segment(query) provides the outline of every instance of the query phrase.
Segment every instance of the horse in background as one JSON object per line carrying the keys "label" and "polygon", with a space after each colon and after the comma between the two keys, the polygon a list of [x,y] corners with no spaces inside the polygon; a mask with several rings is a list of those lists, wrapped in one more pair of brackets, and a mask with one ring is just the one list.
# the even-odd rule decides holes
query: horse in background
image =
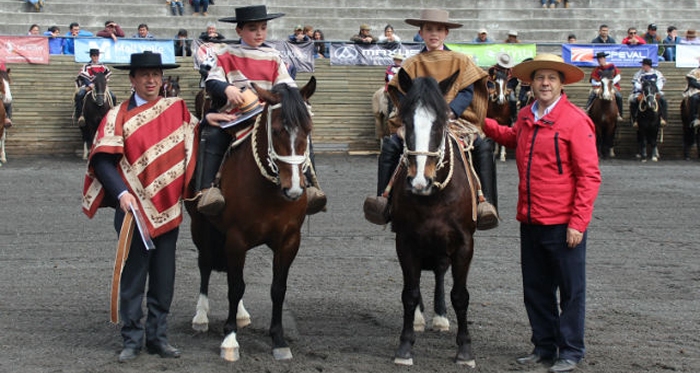
{"label": "horse in background", "polygon": [[[506,85],[507,81],[507,76],[505,72],[498,70],[496,73],[496,77],[489,86],[489,96],[487,114],[486,116],[495,120],[501,125],[507,126],[511,127],[512,123],[510,108],[507,95],[507,89]],[[506,147],[501,145],[495,144],[495,150],[499,155],[500,161],[505,162],[506,158]]]}
{"label": "horse in background", "polygon": [[80,128],[84,145],[83,157],[84,161],[88,159],[89,152],[92,148],[94,137],[99,125],[103,118],[107,113],[115,104],[112,100],[112,96],[107,84],[107,80],[104,73],[96,73],[93,78],[92,82],[94,85],[93,89],[87,93],[83,102],[83,114],[85,121],[85,125]]}
{"label": "horse in background", "polygon": [[166,98],[171,97],[179,97],[181,89],[179,82],[179,76],[173,77],[174,76],[169,76],[163,79],[163,82],[159,96],[166,97]]}
{"label": "horse in background", "polygon": [[614,151],[614,139],[616,131],[618,112],[618,108],[615,95],[616,89],[613,83],[613,75],[612,71],[607,70],[602,72],[601,81],[601,86],[597,89],[597,93],[596,97],[591,104],[589,111],[589,116],[595,125],[596,133],[596,140],[598,151],[598,155],[604,159],[615,156]]}
{"label": "horse in background", "polygon": [[236,140],[234,130],[248,134],[235,141],[240,145],[230,147],[222,163],[220,186],[226,201],[225,210],[217,217],[206,217],[197,211],[195,199],[185,203],[191,218],[192,238],[199,251],[198,265],[201,277],[197,313],[193,320],[193,329],[208,330],[208,284],[212,270],[227,272],[229,311],[224,327],[225,338],[221,345],[221,355],[225,360],[234,361],[239,359],[239,347],[236,337],[241,322],[239,309],[245,289],[243,272],[247,250],[265,244],[273,251],[273,277],[271,286],[272,316],[269,332],[272,338],[273,356],[276,360],[292,359],[292,353],[284,337],[282,315],[289,271],[300,245],[302,225],[306,215],[307,202],[304,172],[311,165],[309,140],[313,125],[307,101],[316,90],[316,81],[314,77],[301,89],[282,84],[276,85],[269,91],[252,84],[264,105],[264,111],[256,117],[252,129],[241,124],[228,130]]}
{"label": "horse in background", "polygon": [[467,314],[469,295],[467,288],[467,277],[474,250],[473,234],[475,230],[476,210],[476,195],[474,191],[474,176],[460,144],[448,131],[448,106],[443,96],[453,84],[459,72],[439,83],[430,77],[411,78],[403,69],[398,72],[399,85],[406,94],[402,96],[397,88],[390,86],[391,94],[399,97],[400,116],[405,128],[405,144],[401,164],[396,172],[391,205],[392,229],[396,234],[396,250],[403,274],[404,283],[401,297],[403,304],[403,325],[399,345],[393,361],[400,365],[413,365],[412,347],[416,339],[416,317],[423,318],[420,313],[422,302],[420,287],[421,272],[426,269],[435,273],[435,316],[433,320],[433,327],[440,330],[450,329],[446,314],[443,280],[448,268],[452,268],[453,285],[451,297],[458,325],[456,363],[473,367],[475,363],[471,348],[471,339],[468,331]]}
{"label": "horse in background", "polygon": [[372,97],[372,111],[375,121],[375,134],[380,143],[384,137],[391,135],[391,133],[388,124],[390,100],[383,86],[375,91]]}
{"label": "horse in background", "polygon": [[6,124],[6,118],[11,118],[11,114],[12,96],[10,87],[11,81],[9,74],[11,69],[4,70],[0,68],[0,101],[2,101],[2,105],[0,105],[0,166],[7,162],[5,147],[5,143],[7,135],[7,128],[11,127],[11,124]]}
{"label": "horse in background", "polygon": [[642,162],[646,162],[648,157],[647,147],[651,147],[651,161],[656,162],[659,158],[659,153],[657,143],[660,127],[660,106],[658,97],[659,93],[655,80],[643,80],[641,98],[638,98],[638,111],[637,120],[638,124],[637,137],[639,152]]}
{"label": "horse in background", "polygon": [[683,152],[685,161],[691,159],[690,153],[694,143],[696,145],[698,157],[700,157],[700,128],[693,127],[692,123],[694,117],[690,111],[689,97],[684,97],[680,106],[683,129]]}

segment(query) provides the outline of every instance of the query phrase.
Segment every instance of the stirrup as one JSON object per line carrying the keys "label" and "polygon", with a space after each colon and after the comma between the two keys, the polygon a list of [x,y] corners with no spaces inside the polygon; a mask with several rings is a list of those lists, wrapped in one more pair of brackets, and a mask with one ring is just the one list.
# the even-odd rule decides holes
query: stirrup
{"label": "stirrup", "polygon": [[87,124],[86,123],[85,119],[83,115],[82,115],[78,118],[77,123],[78,127],[83,127]]}
{"label": "stirrup", "polygon": [[491,203],[485,201],[479,203],[477,207],[477,215],[476,230],[487,230],[495,228],[499,225],[499,219],[498,214],[495,208]]}
{"label": "stirrup", "polygon": [[312,215],[322,211],[326,211],[327,198],[325,194],[321,189],[312,186],[306,187],[307,204],[306,215]]}
{"label": "stirrup", "polygon": [[365,219],[374,224],[379,225],[386,225],[390,220],[390,212],[388,200],[386,197],[380,196],[370,196],[365,199],[363,206],[363,208]]}
{"label": "stirrup", "polygon": [[197,204],[197,210],[201,213],[208,216],[215,216],[219,215],[222,211],[225,205],[225,201],[220,189],[215,187],[211,187],[201,191],[199,200]]}

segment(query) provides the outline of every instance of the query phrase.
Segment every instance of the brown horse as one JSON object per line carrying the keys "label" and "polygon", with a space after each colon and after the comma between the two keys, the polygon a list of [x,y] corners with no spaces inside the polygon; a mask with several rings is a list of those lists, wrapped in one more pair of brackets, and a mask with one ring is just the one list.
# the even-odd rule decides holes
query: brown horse
{"label": "brown horse", "polygon": [[690,154],[693,144],[696,144],[698,157],[700,157],[700,128],[695,128],[692,124],[694,116],[690,112],[689,98],[685,97],[682,101],[680,106],[683,129],[683,151],[685,160],[690,160],[691,156]]}
{"label": "brown horse", "polygon": [[268,91],[254,85],[259,97],[265,102],[265,109],[256,119],[248,137],[239,146],[230,148],[222,166],[220,186],[226,200],[225,210],[217,217],[210,219],[196,211],[196,201],[187,202],[187,207],[192,219],[192,238],[199,251],[198,263],[201,277],[197,315],[193,321],[194,329],[205,330],[202,324],[208,323],[206,313],[208,309],[208,283],[212,270],[227,271],[229,311],[224,327],[226,336],[221,346],[222,357],[233,362],[240,357],[236,337],[238,327],[236,318],[238,307],[245,291],[243,272],[247,250],[265,244],[273,251],[273,276],[271,288],[272,306],[272,318],[269,331],[272,338],[274,358],[278,360],[291,359],[292,355],[284,336],[282,322],[282,311],[287,285],[289,269],[299,249],[302,224],[306,215],[306,200],[304,170],[310,166],[309,139],[313,126],[307,102],[317,87],[314,76],[301,90],[280,83]]}
{"label": "brown horse", "polygon": [[391,135],[387,121],[389,117],[389,99],[384,87],[380,87],[372,96],[372,110],[375,120],[375,132],[377,139],[381,141],[386,136]]}
{"label": "brown horse", "polygon": [[115,104],[112,100],[112,96],[107,85],[106,77],[104,73],[96,73],[93,78],[92,82],[94,85],[93,89],[87,93],[83,102],[83,115],[85,119],[85,125],[80,128],[84,145],[83,159],[87,159],[92,146],[95,134],[103,118],[107,113]]}
{"label": "brown horse", "polygon": [[181,89],[179,82],[179,76],[174,77],[170,76],[163,79],[163,82],[160,93],[159,95],[163,97],[179,97]]}
{"label": "brown horse", "polygon": [[11,107],[12,101],[12,96],[10,86],[11,81],[9,75],[10,69],[5,70],[0,70],[0,147],[0,167],[3,163],[7,163],[5,147],[6,135],[6,126],[9,127],[6,123],[6,118],[11,117],[11,112],[8,112]]}
{"label": "brown horse", "polygon": [[598,90],[597,94],[590,107],[589,112],[589,116],[595,125],[596,131],[596,141],[599,155],[604,159],[610,157],[614,157],[614,138],[616,130],[618,111],[618,107],[616,101],[616,89],[612,81],[613,75],[611,71],[604,71],[601,80],[601,86]]}
{"label": "brown horse", "polygon": [[448,107],[443,95],[454,82],[459,72],[439,83],[432,78],[417,78],[413,80],[403,69],[398,73],[399,85],[407,95],[403,96],[393,87],[389,87],[399,99],[400,114],[405,130],[405,143],[402,163],[396,177],[391,207],[392,229],[396,234],[396,251],[402,268],[404,284],[401,298],[403,302],[403,326],[394,362],[401,365],[413,365],[412,347],[416,339],[414,326],[415,318],[422,304],[420,285],[421,272],[426,269],[435,273],[435,317],[433,323],[444,324],[437,329],[444,329],[447,322],[443,283],[444,276],[448,268],[452,267],[453,287],[451,293],[452,304],[455,310],[458,326],[456,363],[471,366],[475,365],[467,323],[467,311],[469,300],[467,277],[473,253],[473,234],[475,230],[476,198],[470,183],[473,176],[459,144],[448,132]]}
{"label": "brown horse", "polygon": [[[496,79],[490,81],[489,88],[489,97],[487,113],[487,117],[494,119],[501,125],[508,126],[512,126],[510,107],[507,96],[507,90],[506,86],[507,80],[506,72],[500,71],[496,71]],[[499,152],[500,161],[505,162],[506,158],[506,147],[501,145],[499,150],[499,145],[496,145],[496,152]]]}

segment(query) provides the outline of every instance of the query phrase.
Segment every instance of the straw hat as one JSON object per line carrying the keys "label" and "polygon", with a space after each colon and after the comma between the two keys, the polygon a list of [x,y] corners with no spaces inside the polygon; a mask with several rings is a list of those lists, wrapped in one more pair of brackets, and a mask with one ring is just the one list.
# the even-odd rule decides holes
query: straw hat
{"label": "straw hat", "polygon": [[580,81],[584,76],[584,72],[579,68],[573,65],[565,63],[561,57],[553,54],[545,53],[537,54],[531,61],[522,62],[512,68],[512,74],[516,77],[525,82],[530,83],[534,72],[541,69],[549,69],[561,72],[564,76],[563,84],[571,84]]}
{"label": "straw hat", "polygon": [[420,14],[420,18],[416,19],[406,19],[405,22],[411,25],[420,27],[426,23],[435,23],[443,25],[449,29],[454,28],[459,28],[463,26],[462,24],[451,22],[449,20],[449,12],[444,10],[436,9],[423,9]]}
{"label": "straw hat", "polygon": [[400,53],[395,53],[392,57],[393,60],[399,60],[403,61],[404,60],[404,56]]}
{"label": "straw hat", "polygon": [[235,17],[222,18],[218,20],[222,22],[237,23],[254,22],[270,20],[284,16],[284,13],[267,13],[266,5],[256,5],[252,6],[247,6],[243,7],[235,8]]}
{"label": "straw hat", "polygon": [[161,54],[150,51],[143,51],[145,52],[131,54],[130,59],[131,64],[125,65],[114,65],[113,67],[117,69],[124,70],[135,70],[141,68],[149,68],[172,69],[176,68],[180,66],[179,64],[162,64]]}
{"label": "straw hat", "polygon": [[506,68],[511,68],[515,66],[515,62],[509,54],[504,52],[502,52],[497,55],[497,64],[502,67],[508,69]]}

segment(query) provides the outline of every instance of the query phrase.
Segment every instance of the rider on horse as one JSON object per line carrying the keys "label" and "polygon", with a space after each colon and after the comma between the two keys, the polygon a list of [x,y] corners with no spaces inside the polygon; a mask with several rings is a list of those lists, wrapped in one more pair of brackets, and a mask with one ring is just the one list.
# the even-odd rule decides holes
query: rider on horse
{"label": "rider on horse", "polygon": [[[12,99],[11,95],[5,90],[9,90],[9,84],[11,83],[3,78],[0,80],[0,84],[7,84],[7,88],[6,86],[0,87],[0,99],[4,107],[6,115],[4,123],[0,123],[0,126],[10,127],[12,124],[11,118],[12,116]],[[9,71],[6,67],[4,62],[0,60],[0,71],[9,78]]]}
{"label": "rider on horse", "polygon": [[[443,43],[450,29],[463,26],[448,20],[449,14],[445,11],[431,9],[422,11],[423,19],[406,19],[407,24],[420,27],[419,33],[426,42],[424,49],[418,54],[404,61],[402,68],[414,79],[420,76],[430,76],[439,81],[459,71],[458,83],[444,96],[451,110],[449,114],[451,126],[462,127],[465,123],[480,127],[485,118],[488,105],[488,94],[485,83],[488,78],[486,72],[476,66],[472,60],[463,54],[451,51]],[[373,223],[382,225],[387,223],[389,218],[386,212],[389,206],[388,191],[394,171],[398,164],[403,150],[403,142],[397,132],[402,123],[391,123],[393,134],[384,139],[378,163],[378,175],[377,196],[368,197],[365,201],[365,216]],[[484,137],[476,136],[473,145],[474,166],[481,181],[481,189],[478,193],[480,202],[478,206],[477,229],[485,230],[495,228],[499,221],[496,205],[496,179],[492,142]],[[398,79],[394,79],[388,84],[398,87]],[[392,97],[396,104],[398,98]]]}
{"label": "rider on horse", "polygon": [[698,119],[698,111],[700,100],[700,66],[689,72],[686,76],[686,80],[687,84],[683,94],[683,96],[688,98],[690,113],[692,119],[691,126],[695,128],[700,127],[700,119]]}
{"label": "rider on horse", "polygon": [[642,81],[647,80],[655,81],[657,87],[659,92],[659,103],[661,111],[660,115],[661,117],[660,121],[662,126],[666,126],[667,112],[667,103],[664,97],[662,90],[665,84],[666,79],[660,71],[652,68],[653,61],[648,58],[644,58],[642,62],[642,67],[634,76],[632,80],[633,86],[633,91],[629,98],[631,119],[634,128],[638,127],[637,119],[638,109],[637,96],[642,93]]}
{"label": "rider on horse", "polygon": [[[111,75],[111,70],[99,61],[100,51],[99,49],[90,49],[89,53],[91,61],[85,64],[76,78],[76,85],[78,90],[75,96],[75,105],[74,120],[77,120],[77,124],[81,127],[85,125],[85,119],[83,115],[83,105],[84,99],[88,92],[94,88],[93,81],[95,74],[103,72],[108,82]],[[112,102],[116,104],[116,97],[110,91]]]}
{"label": "rider on horse", "polygon": [[[236,30],[241,39],[238,44],[215,44],[211,47],[215,56],[206,81],[206,89],[212,97],[215,104],[225,102],[223,110],[238,116],[243,112],[237,108],[246,104],[244,93],[252,92],[251,81],[265,89],[270,89],[277,84],[284,83],[291,87],[296,87],[296,83],[292,78],[279,52],[264,43],[267,21],[283,16],[283,13],[268,13],[264,5],[235,8],[236,17],[222,18],[222,22],[236,23]],[[218,185],[216,175],[232,139],[231,135],[216,123],[207,123],[206,118],[202,121],[200,149],[197,164],[198,169],[196,184],[200,197],[197,207],[198,211],[206,215],[215,216],[219,214],[225,205],[224,198]],[[315,172],[312,165],[308,169],[306,177],[309,185],[307,192],[308,203],[307,213],[317,213],[325,207],[326,197],[318,185],[315,176]],[[312,161],[314,148],[309,144]],[[257,33],[263,34],[263,41],[258,38]]]}
{"label": "rider on horse", "polygon": [[514,122],[517,118],[517,101],[515,95],[515,91],[520,81],[516,77],[512,76],[511,69],[516,63],[508,53],[503,52],[498,54],[496,64],[489,68],[488,73],[489,78],[488,85],[489,90],[494,89],[494,83],[497,78],[497,75],[500,71],[506,78],[506,87],[507,99],[510,107],[511,119]]}
{"label": "rider on horse", "polygon": [[621,77],[619,69],[612,63],[607,63],[606,58],[609,54],[602,52],[597,52],[596,57],[598,64],[592,71],[590,81],[593,86],[586,105],[586,111],[590,111],[589,110],[593,101],[597,96],[602,87],[601,79],[608,74],[612,77],[612,82],[616,89],[615,94],[615,98],[618,108],[618,115],[617,120],[622,122],[623,104],[623,100],[620,92],[621,88],[619,84]]}

